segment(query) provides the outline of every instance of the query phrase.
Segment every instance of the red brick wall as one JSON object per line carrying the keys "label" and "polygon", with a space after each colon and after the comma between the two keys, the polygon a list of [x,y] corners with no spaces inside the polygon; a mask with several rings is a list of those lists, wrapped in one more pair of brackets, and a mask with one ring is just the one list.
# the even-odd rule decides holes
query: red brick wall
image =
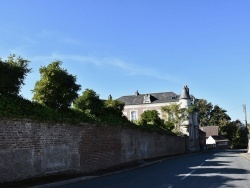
{"label": "red brick wall", "polygon": [[185,152],[185,138],[161,135],[154,133],[143,132],[136,129],[131,129],[115,127],[103,127],[85,124],[75,125],[48,123],[41,123],[28,120],[0,120],[0,182],[19,180],[39,176],[43,176],[51,173],[68,172],[90,172],[115,166],[141,159],[170,155]]}
{"label": "red brick wall", "polygon": [[84,129],[84,131],[80,147],[81,153],[80,152],[81,158],[81,170],[84,172],[94,171],[100,169],[102,169],[114,166],[121,164],[121,129],[113,127],[103,127],[89,126]]}

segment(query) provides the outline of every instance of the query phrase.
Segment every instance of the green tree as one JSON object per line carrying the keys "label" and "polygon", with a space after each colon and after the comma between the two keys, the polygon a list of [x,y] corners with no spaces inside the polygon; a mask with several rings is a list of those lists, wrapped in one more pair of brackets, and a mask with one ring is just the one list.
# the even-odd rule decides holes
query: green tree
{"label": "green tree", "polygon": [[221,134],[226,138],[229,140],[230,147],[235,148],[247,148],[248,142],[248,129],[244,126],[240,120],[236,120],[229,123],[229,124],[222,127],[221,128]]}
{"label": "green tree", "polygon": [[5,94],[18,95],[20,91],[22,85],[24,85],[24,80],[28,73],[32,71],[28,67],[29,61],[20,57],[20,56],[16,58],[15,55],[10,55],[6,61],[2,61],[4,60],[0,59],[0,94]]}
{"label": "green tree", "polygon": [[213,105],[212,104],[207,102],[206,100],[202,99],[195,99],[195,100],[194,104],[198,112],[198,122],[200,126],[209,126],[209,122],[211,117],[211,112],[213,108]]}
{"label": "green tree", "polygon": [[39,71],[41,76],[40,80],[36,82],[33,92],[34,93],[33,100],[52,108],[59,110],[64,110],[68,108],[69,108],[72,103],[78,96],[77,92],[81,89],[80,85],[76,84],[76,76],[74,76],[68,73],[66,69],[61,68],[62,62],[60,61],[54,61],[46,67],[45,66],[40,68]]}
{"label": "green tree", "polygon": [[100,101],[99,95],[93,90],[91,89],[87,89],[81,94],[83,95],[79,96],[73,104],[74,108],[75,108],[87,113],[98,116],[102,115],[104,108],[104,103],[101,99]]}
{"label": "green tree", "polygon": [[233,142],[236,136],[237,130],[239,125],[237,125],[241,122],[238,120],[236,121],[230,122],[228,125],[224,126],[220,129],[220,132],[222,135],[223,136],[229,140],[229,144],[232,148],[233,144]]}
{"label": "green tree", "polygon": [[140,125],[152,125],[160,127],[164,127],[164,120],[163,120],[159,117],[159,113],[155,110],[147,110],[145,111],[141,114],[141,116],[139,122]]}
{"label": "green tree", "polygon": [[212,126],[219,126],[220,128],[226,125],[230,122],[231,118],[226,114],[227,111],[221,108],[217,105],[216,104],[211,112],[211,116],[210,114],[211,117],[209,123]]}
{"label": "green tree", "polygon": [[203,99],[196,99],[194,105],[198,112],[198,122],[200,126],[219,126],[221,129],[221,127],[226,125],[230,122],[231,118],[226,114],[227,111],[221,108],[217,105],[214,106],[210,103]]}
{"label": "green tree", "polygon": [[248,133],[249,133],[246,127],[244,126],[240,126],[239,128],[238,126],[236,137],[234,140],[234,148],[237,149],[246,149],[248,145]]}
{"label": "green tree", "polygon": [[110,98],[104,102],[104,105],[107,112],[119,115],[119,116],[123,116],[123,111],[125,104],[125,103],[118,100],[114,100],[111,98]]}
{"label": "green tree", "polygon": [[181,104],[177,104],[173,103],[172,104],[161,107],[162,113],[163,111],[166,115],[166,120],[165,124],[170,125],[168,126],[174,125],[174,127],[173,132],[177,134],[178,135],[182,135],[181,128],[181,126],[185,126],[184,123],[187,119],[188,121],[189,114],[188,109],[184,108],[181,108]]}

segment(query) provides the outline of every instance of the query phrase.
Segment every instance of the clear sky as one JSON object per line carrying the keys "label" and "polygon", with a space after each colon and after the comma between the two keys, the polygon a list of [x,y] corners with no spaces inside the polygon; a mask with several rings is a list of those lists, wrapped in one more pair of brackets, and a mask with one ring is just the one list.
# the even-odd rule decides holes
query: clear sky
{"label": "clear sky", "polygon": [[10,54],[15,54],[29,60],[32,71],[27,77],[21,93],[25,98],[31,99],[33,95],[31,91],[34,87],[36,81],[40,80],[39,67],[47,65],[55,60],[63,60],[63,66],[70,73],[77,76],[77,83],[82,85],[82,90],[89,88],[96,91],[102,99],[106,99],[110,93],[115,99],[125,95],[133,95],[137,89],[141,94],[148,93],[170,91],[180,94],[184,85],[188,85],[191,93],[197,98],[205,99],[214,105],[218,105],[226,110],[232,119],[244,120],[242,104],[246,104],[250,115],[250,94],[249,81],[250,59],[250,0],[156,0],[44,0],[40,1],[28,0],[0,0],[0,57],[5,58]]}

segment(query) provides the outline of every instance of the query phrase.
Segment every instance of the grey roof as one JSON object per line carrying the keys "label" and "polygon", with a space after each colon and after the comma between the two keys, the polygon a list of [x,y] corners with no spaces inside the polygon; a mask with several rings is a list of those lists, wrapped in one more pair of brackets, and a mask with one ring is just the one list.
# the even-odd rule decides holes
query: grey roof
{"label": "grey roof", "polygon": [[174,102],[178,102],[179,100],[179,96],[176,94],[172,92],[163,92],[159,93],[154,93],[140,94],[136,96],[137,95],[124,96],[117,99],[117,100],[121,101],[125,103],[125,105],[134,105],[145,104],[145,103],[143,103],[145,94],[146,95],[150,95],[150,97],[151,103],[147,103],[146,104],[159,103]]}
{"label": "grey roof", "polygon": [[219,127],[217,126],[207,126],[203,127],[200,127],[200,129],[206,133],[206,137],[213,136],[218,136],[219,134]]}
{"label": "grey roof", "polygon": [[191,99],[190,95],[189,94],[189,88],[186,86],[184,86],[182,92],[180,96],[180,99]]}

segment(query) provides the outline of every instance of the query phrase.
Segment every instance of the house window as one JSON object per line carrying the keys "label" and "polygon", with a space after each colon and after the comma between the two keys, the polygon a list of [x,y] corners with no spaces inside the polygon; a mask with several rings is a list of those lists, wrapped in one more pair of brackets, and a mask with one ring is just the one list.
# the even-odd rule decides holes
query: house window
{"label": "house window", "polygon": [[131,121],[133,121],[137,120],[137,111],[131,111]]}
{"label": "house window", "polygon": [[148,94],[147,93],[144,97],[143,103],[151,103],[150,95]]}

